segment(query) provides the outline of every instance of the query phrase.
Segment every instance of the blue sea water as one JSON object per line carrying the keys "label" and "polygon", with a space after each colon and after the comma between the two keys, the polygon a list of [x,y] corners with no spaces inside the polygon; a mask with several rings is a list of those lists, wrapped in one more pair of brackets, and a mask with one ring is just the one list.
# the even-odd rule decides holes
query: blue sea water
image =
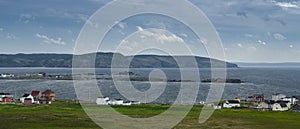
{"label": "blue sea water", "polygon": [[[294,67],[296,68],[281,67],[277,68],[259,67],[252,68],[248,67],[249,68],[233,68],[227,69],[227,78],[238,78],[245,82],[241,84],[226,84],[222,99],[232,99],[236,97],[243,98],[251,95],[260,93],[265,95],[266,98],[270,98],[273,93],[282,93],[291,96],[295,95],[300,97],[300,68]],[[76,99],[76,94],[74,89],[73,80],[4,80],[0,79],[0,92],[8,92],[13,94],[17,97],[21,96],[25,93],[29,93],[33,90],[38,90],[42,91],[50,88],[51,90],[55,91],[57,99]],[[0,73],[13,73],[18,75],[29,74],[36,74],[40,72],[45,72],[50,75],[63,75],[72,74],[72,69],[68,68],[0,68]],[[158,98],[150,102],[161,103],[172,103],[176,98],[180,89],[181,83],[177,82],[168,82],[164,91]],[[99,88],[102,94],[111,98],[116,98],[125,99],[114,86],[114,82],[110,80],[97,80]],[[210,84],[201,83],[199,86],[199,90],[196,102],[204,101],[210,88]],[[168,79],[180,79],[180,69],[161,69],[166,75]],[[147,82],[137,82],[131,82],[135,88],[141,91],[145,91],[149,89],[151,83]],[[130,69],[130,71],[147,78],[153,69]],[[206,79],[210,77],[210,69],[200,69],[199,71],[201,80]],[[100,68],[95,70],[97,74],[105,74],[110,75],[110,69],[102,69]],[[89,89],[86,91],[88,96],[94,97],[99,96],[92,91],[99,89]],[[196,69],[182,69],[188,71],[193,71]]]}

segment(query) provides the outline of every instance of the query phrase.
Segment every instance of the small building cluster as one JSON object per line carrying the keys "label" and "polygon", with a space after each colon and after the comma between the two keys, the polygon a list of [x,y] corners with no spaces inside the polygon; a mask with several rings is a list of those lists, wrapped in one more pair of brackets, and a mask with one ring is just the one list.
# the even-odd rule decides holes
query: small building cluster
{"label": "small building cluster", "polygon": [[0,78],[12,78],[16,76],[14,74],[6,73],[2,73],[1,75],[0,73]]}
{"label": "small building cluster", "polygon": [[13,100],[13,95],[9,93],[0,93],[0,103],[13,103],[14,99]]}
{"label": "small building cluster", "polygon": [[24,94],[20,99],[21,103],[26,104],[24,105],[39,104],[51,104],[52,101],[55,101],[55,94],[52,90],[48,89],[47,90],[41,93],[40,91],[32,91],[31,94]]}
{"label": "small building cluster", "polygon": [[260,110],[267,110],[278,111],[282,111],[293,110],[293,107],[298,105],[298,101],[299,101],[298,97],[294,96],[290,97],[285,96],[287,95],[281,94],[273,94],[271,100],[267,100],[258,102],[256,108]]}
{"label": "small building cluster", "polygon": [[109,97],[100,97],[96,99],[96,104],[99,105],[128,105],[126,106],[133,105],[137,105],[141,103],[138,101],[125,101],[121,99],[116,99],[112,100],[111,101]]}
{"label": "small building cluster", "polygon": [[224,102],[223,104],[223,108],[229,108],[240,107],[241,105],[240,104],[240,100],[234,99],[236,100],[226,100],[225,104]]}
{"label": "small building cluster", "polygon": [[[255,94],[252,96],[250,96],[245,99],[246,100],[241,100],[237,98],[233,100],[226,100],[222,105],[223,108],[233,108],[244,107],[253,109],[257,109],[263,111],[288,111],[288,110],[300,112],[300,105],[299,98],[295,96],[289,97],[283,94],[273,94],[271,98],[271,100],[266,100],[263,94]],[[214,106],[215,109],[220,109],[220,107],[218,107]]]}

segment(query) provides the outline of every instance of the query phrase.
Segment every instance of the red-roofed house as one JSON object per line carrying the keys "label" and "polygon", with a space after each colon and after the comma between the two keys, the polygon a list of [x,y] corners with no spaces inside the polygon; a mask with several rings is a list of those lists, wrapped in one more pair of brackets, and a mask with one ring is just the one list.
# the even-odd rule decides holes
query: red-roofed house
{"label": "red-roofed house", "polygon": [[253,96],[253,100],[256,102],[263,102],[264,100],[264,95],[262,94],[254,94]]}
{"label": "red-roofed house", "polygon": [[33,103],[39,104],[37,103],[39,103],[39,99],[41,95],[40,92],[41,91],[33,91],[32,90],[31,95],[33,98]]}
{"label": "red-roofed house", "polygon": [[40,99],[41,100],[54,101],[55,101],[55,93],[51,90],[49,89],[47,90],[43,92],[42,91],[42,95]]}

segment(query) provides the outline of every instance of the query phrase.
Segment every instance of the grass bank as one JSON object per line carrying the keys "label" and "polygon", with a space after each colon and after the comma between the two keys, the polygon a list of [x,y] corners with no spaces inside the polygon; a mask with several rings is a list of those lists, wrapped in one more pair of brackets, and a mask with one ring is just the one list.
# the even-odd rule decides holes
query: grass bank
{"label": "grass bank", "polygon": [[[57,101],[50,105],[44,105],[40,106],[36,105],[31,106],[13,105],[0,105],[0,128],[3,129],[51,129],[95,129],[99,128],[85,113],[79,104],[73,102],[61,101]],[[280,129],[295,129],[300,127],[300,113],[288,112],[262,112],[245,109],[228,109],[216,110],[210,119],[203,124],[198,124],[198,119],[202,106],[194,106],[185,119],[178,124],[174,129],[179,129],[218,128],[227,128],[229,129],[240,128],[267,129],[265,128]],[[135,105],[133,106],[113,106],[116,110],[126,115],[134,117],[150,117],[158,114],[169,108],[169,105]]]}

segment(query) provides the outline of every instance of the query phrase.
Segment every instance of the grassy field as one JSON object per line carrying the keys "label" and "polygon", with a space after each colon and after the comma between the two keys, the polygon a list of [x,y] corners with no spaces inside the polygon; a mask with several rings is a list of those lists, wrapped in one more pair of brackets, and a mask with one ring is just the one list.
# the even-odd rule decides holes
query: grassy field
{"label": "grassy field", "polygon": [[[99,128],[96,124],[92,122],[82,109],[80,105],[72,102],[61,101],[57,101],[50,105],[45,105],[39,106],[35,105],[31,106],[13,105],[0,105],[0,129],[47,129],[80,129]],[[205,124],[199,124],[198,119],[202,106],[194,106],[185,119],[174,128],[179,129],[183,129],[214,128],[228,128],[232,129],[237,128],[243,128],[264,129],[269,128],[276,129],[276,128],[280,129],[287,128],[285,129],[300,128],[300,113],[286,112],[264,112],[254,111],[247,109],[228,109],[216,110],[211,118]],[[160,113],[169,108],[169,105],[137,105],[135,106],[113,106],[116,110],[126,115],[134,117],[149,117]]]}

